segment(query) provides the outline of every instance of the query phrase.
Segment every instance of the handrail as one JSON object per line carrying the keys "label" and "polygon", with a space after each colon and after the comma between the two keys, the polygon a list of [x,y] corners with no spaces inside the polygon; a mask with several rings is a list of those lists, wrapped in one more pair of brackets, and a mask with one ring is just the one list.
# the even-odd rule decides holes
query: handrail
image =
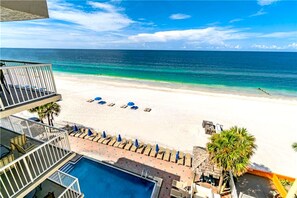
{"label": "handrail", "polygon": [[36,124],[46,127],[61,131],[64,133],[67,133],[67,131],[63,129],[58,128],[53,126],[47,125],[43,123],[37,122],[30,120],[20,117],[12,115],[9,117],[15,117],[13,118],[19,119],[30,122]]}
{"label": "handrail", "polygon": [[8,65],[0,66],[0,70],[3,74],[4,80],[0,82],[0,87],[3,91],[0,100],[0,106],[3,111],[7,108],[44,98],[52,96],[57,94],[57,91],[52,70],[52,65],[44,63],[30,63],[14,61],[15,64],[8,64],[13,62],[11,62],[0,60]]}
{"label": "handrail", "polygon": [[40,67],[47,66],[51,66],[51,64],[47,64],[45,63],[43,64],[31,64],[16,66],[4,66],[0,67],[1,71],[3,69],[15,69],[19,68],[34,67]]}
{"label": "handrail", "polygon": [[[72,176],[62,171],[58,170],[52,175],[47,179],[51,179],[50,180],[57,183],[65,187],[66,188],[58,197],[60,198],[65,197],[79,197],[81,196],[81,192],[78,178]],[[69,180],[70,178],[70,182]],[[70,196],[69,195],[70,193]]]}
{"label": "handrail", "polygon": [[[45,142],[11,162],[4,166],[0,168],[0,173],[3,173],[4,178],[0,177],[0,183],[4,186],[3,190],[0,195],[6,197],[5,194],[9,197],[14,196],[25,188],[39,177],[48,171],[55,166],[71,153],[70,145],[68,140],[68,136],[67,132],[60,130],[60,134],[55,132],[53,138],[52,138]],[[18,126],[11,123],[12,129]],[[47,129],[45,133],[48,133]]]}
{"label": "handrail", "polygon": [[77,180],[74,180],[67,188],[59,197],[61,197],[65,194],[66,194],[69,189],[70,191],[70,188],[74,185]]}
{"label": "handrail", "polygon": [[11,60],[7,60],[1,59],[0,61],[3,62],[10,62],[19,63],[32,64],[42,64],[44,63],[40,63],[25,61]]}
{"label": "handrail", "polygon": [[5,169],[6,169],[20,161],[24,159],[33,153],[39,150],[55,140],[61,137],[63,135],[59,136],[58,136],[52,139],[37,147],[25,154],[15,160],[4,166],[0,168],[0,172],[5,171]]}
{"label": "handrail", "polygon": [[77,179],[77,178],[65,172],[59,170],[57,171],[73,179]]}

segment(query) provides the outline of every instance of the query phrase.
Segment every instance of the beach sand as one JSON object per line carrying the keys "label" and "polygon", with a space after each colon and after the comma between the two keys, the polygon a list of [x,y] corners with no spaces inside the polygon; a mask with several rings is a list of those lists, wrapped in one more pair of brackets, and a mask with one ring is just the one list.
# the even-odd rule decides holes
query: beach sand
{"label": "beach sand", "polygon": [[[191,152],[193,146],[205,146],[210,136],[205,134],[202,124],[202,120],[209,120],[223,125],[225,129],[235,125],[247,128],[249,132],[256,137],[257,150],[251,161],[256,165],[276,173],[293,177],[297,177],[297,154],[291,147],[292,143],[297,141],[297,99],[292,99],[259,97],[209,92],[196,90],[190,90],[179,85],[164,83],[152,83],[145,81],[130,80],[108,77],[75,75],[55,73],[55,77],[58,93],[62,94],[63,101],[59,102],[62,108],[61,113],[55,121],[70,121],[90,127],[100,131],[104,130],[110,134],[119,134],[123,137],[137,138],[139,140],[184,151]],[[123,109],[119,107],[131,100],[139,106],[139,110]],[[102,97],[108,104],[100,105],[95,102],[87,104],[86,100],[98,96]],[[149,113],[143,111],[146,106],[153,109]],[[113,102],[117,105],[111,107],[106,105]]]}

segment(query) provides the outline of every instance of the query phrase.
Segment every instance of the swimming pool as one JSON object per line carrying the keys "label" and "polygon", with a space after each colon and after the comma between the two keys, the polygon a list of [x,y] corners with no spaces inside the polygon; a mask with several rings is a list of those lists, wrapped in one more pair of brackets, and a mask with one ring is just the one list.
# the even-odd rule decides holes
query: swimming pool
{"label": "swimming pool", "polygon": [[80,186],[82,192],[86,198],[103,197],[112,198],[116,198],[120,197],[125,198],[151,198],[155,186],[155,182],[138,176],[133,174],[103,163],[99,162],[83,157],[68,171],[67,170],[68,174],[72,175],[78,178]]}

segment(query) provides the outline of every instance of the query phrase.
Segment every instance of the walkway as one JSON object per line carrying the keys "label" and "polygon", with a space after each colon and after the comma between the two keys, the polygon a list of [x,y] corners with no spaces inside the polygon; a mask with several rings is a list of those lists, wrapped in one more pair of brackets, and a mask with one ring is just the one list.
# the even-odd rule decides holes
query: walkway
{"label": "walkway", "polygon": [[161,160],[141,154],[121,149],[91,141],[75,137],[69,136],[71,148],[74,152],[94,158],[100,160],[109,162],[124,169],[140,174],[144,169],[148,170],[149,174],[163,179],[162,187],[160,193],[160,197],[165,198],[170,197],[170,192],[171,186],[173,179],[185,182],[189,184],[193,181],[193,174],[191,168],[184,166],[179,165],[169,162]]}

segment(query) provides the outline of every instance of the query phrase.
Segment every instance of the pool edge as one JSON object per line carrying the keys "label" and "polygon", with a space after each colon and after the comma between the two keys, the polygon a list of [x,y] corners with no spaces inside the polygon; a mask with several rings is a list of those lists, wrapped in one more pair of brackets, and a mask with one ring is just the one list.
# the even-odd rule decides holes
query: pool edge
{"label": "pool edge", "polygon": [[154,183],[153,192],[152,190],[151,198],[158,198],[163,183],[163,179],[159,177],[148,175],[147,177],[141,176],[142,175],[136,173],[129,170],[124,169],[115,165],[116,164],[109,163],[111,162],[95,159],[93,158],[88,156],[77,154],[76,155],[78,156],[75,161],[71,161],[67,162],[64,166],[59,169],[61,169],[69,163],[74,165],[79,162],[82,158],[85,158],[110,167],[126,173],[137,177]]}

